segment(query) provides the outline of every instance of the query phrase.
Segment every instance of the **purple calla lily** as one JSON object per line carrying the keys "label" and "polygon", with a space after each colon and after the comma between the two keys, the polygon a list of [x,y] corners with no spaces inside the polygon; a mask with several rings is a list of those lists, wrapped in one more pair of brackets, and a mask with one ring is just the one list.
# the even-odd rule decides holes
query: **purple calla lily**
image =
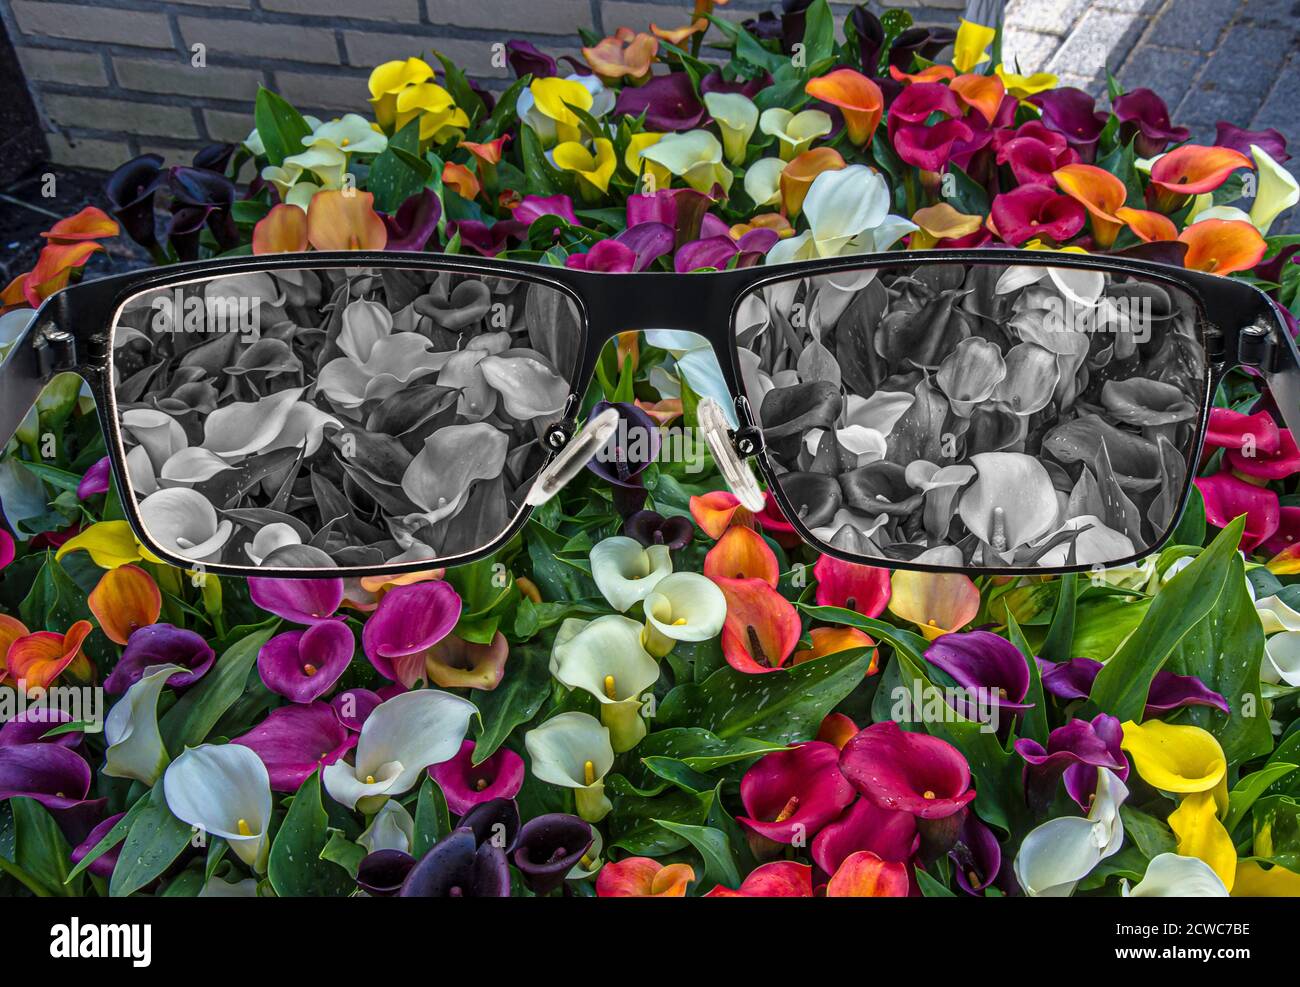
{"label": "purple calla lily", "polygon": [[188,688],[204,676],[215,661],[215,653],[203,637],[195,632],[165,623],[156,623],[139,628],[131,633],[121,657],[104,683],[105,690],[110,694],[121,694],[143,677],[146,667],[163,664],[177,664],[189,670],[177,673],[168,680],[169,687],[178,690]]}
{"label": "purple calla lily", "polygon": [[435,236],[442,213],[441,201],[433,191],[427,188],[405,200],[394,215],[381,215],[388,235],[385,249],[392,251],[423,251],[431,239]]}
{"label": "purple calla lily", "polygon": [[1122,780],[1127,778],[1129,765],[1120,748],[1123,732],[1118,719],[1105,714],[1100,714],[1092,720],[1073,719],[1050,733],[1046,747],[1027,737],[1016,740],[1015,749],[1026,762],[1024,780],[1027,801],[1036,813],[1044,813],[1054,797],[1057,781],[1064,776],[1067,791],[1072,799],[1086,811],[1096,787],[1096,769],[1102,767],[1112,770]]}
{"label": "purple calla lily", "polygon": [[983,823],[974,812],[967,812],[961,826],[957,840],[949,854],[958,885],[969,895],[978,896],[997,878],[1002,866],[1001,846],[992,829]]}
{"label": "purple calla lily", "polygon": [[293,792],[318,768],[334,763],[347,754],[356,744],[358,738],[345,728],[329,705],[320,701],[305,705],[293,705],[276,708],[259,725],[231,742],[250,748],[265,763],[273,790]]}
{"label": "purple calla lily", "polygon": [[631,403],[599,401],[591,410],[590,417],[594,418],[609,408],[616,409],[621,420],[620,426],[601,451],[588,463],[587,468],[613,486],[628,489],[641,486],[637,477],[658,457],[661,440],[658,424],[649,414]]}
{"label": "purple calla lily", "polygon": [[290,579],[266,577],[249,577],[248,582],[252,602],[263,609],[294,623],[309,625],[332,616],[342,603],[345,589],[342,578],[308,579]]}
{"label": "purple calla lily", "polygon": [[670,549],[679,550],[692,542],[694,527],[690,519],[683,516],[664,517],[653,511],[643,510],[630,516],[624,523],[623,533],[647,547],[658,544],[667,545]]}
{"label": "purple calla lily", "polygon": [[752,100],[760,92],[774,82],[771,74],[765,70],[759,75],[749,79],[726,80],[720,70],[715,68],[708,72],[700,81],[700,92],[706,94],[712,92],[741,94]]}
{"label": "purple calla lily", "polygon": [[378,897],[396,896],[400,891],[404,882],[416,863],[415,859],[409,854],[403,851],[394,849],[383,849],[368,854],[359,864],[356,878],[358,886],[368,894]]}
{"label": "purple calla lily", "polygon": [[1035,95],[1029,100],[1042,110],[1042,122],[1049,128],[1061,134],[1086,164],[1095,160],[1097,144],[1110,115],[1097,109],[1095,98],[1083,90],[1071,87],[1063,87]]}
{"label": "purple calla lily", "polygon": [[1216,146],[1227,147],[1238,151],[1248,157],[1252,156],[1250,148],[1252,144],[1261,147],[1272,159],[1280,164],[1285,163],[1291,157],[1287,151],[1287,140],[1280,132],[1273,128],[1257,131],[1246,130],[1226,121],[1219,121],[1216,125]]}
{"label": "purple calla lily", "polygon": [[277,635],[266,642],[259,651],[257,665],[260,677],[268,689],[297,703],[309,703],[321,697],[331,689],[346,669],[355,651],[355,640],[352,632],[342,620],[331,619],[318,622],[305,630],[294,630]]}
{"label": "purple calla lily", "polygon": [[461,614],[462,603],[454,588],[440,579],[395,587],[387,592],[364,626],[363,647],[369,660],[382,675],[409,688],[425,675],[424,652],[446,636],[455,626]]}
{"label": "purple calla lily", "polygon": [[155,224],[154,208],[156,195],[161,183],[161,168],[164,158],[157,154],[143,154],[119,166],[108,179],[105,189],[111,207],[110,212],[134,241],[152,252],[158,249]]}
{"label": "purple calla lily", "polygon": [[[126,812],[120,812],[107,817],[93,827],[84,840],[73,849],[70,856],[71,862],[75,865],[81,862],[123,817]],[[87,872],[104,880],[110,879],[118,861],[122,844],[126,837],[125,832],[117,843],[99,856],[87,866]]]}
{"label": "purple calla lily", "polygon": [[614,110],[615,114],[637,117],[644,113],[646,130],[662,132],[685,132],[699,126],[705,115],[705,107],[697,96],[689,75],[682,71],[652,78],[644,85],[620,89]]}
{"label": "purple calla lily", "polygon": [[559,887],[570,870],[580,862],[594,841],[590,824],[575,816],[561,813],[539,815],[525,823],[519,832],[513,852],[513,860],[530,889],[539,895],[545,895]]}
{"label": "purple calla lily", "polygon": [[92,465],[84,474],[76,489],[77,498],[83,501],[94,495],[107,492],[109,488],[110,476],[110,462],[109,457],[105,456]]}
{"label": "purple calla lily", "polygon": [[[1001,713],[1019,714],[1033,706],[1024,702],[1030,683],[1029,664],[1017,647],[997,634],[985,631],[946,634],[937,638],[925,653],[926,660],[952,677],[959,685],[996,699]],[[972,719],[977,713],[969,702],[959,702],[955,707],[965,718]]]}
{"label": "purple calla lily", "polygon": [[454,815],[462,816],[478,805],[498,799],[512,799],[522,787],[525,770],[523,759],[516,753],[503,747],[477,765],[473,764],[474,741],[464,740],[457,755],[446,761],[429,767],[429,773],[443,791],[449,809]]}
{"label": "purple calla lily", "polygon": [[857,852],[870,850],[885,861],[903,863],[910,861],[918,848],[919,840],[915,818],[910,813],[882,808],[867,798],[859,798],[817,833],[811,844],[811,855],[818,867],[828,875],[833,875],[846,858]]}
{"label": "purple calla lily", "polygon": [[0,801],[17,797],[27,797],[39,802],[52,813],[69,842],[79,843],[95,824],[106,803],[105,799],[87,799],[92,777],[91,769],[83,757],[66,747],[48,742],[0,746]]}
{"label": "purple calla lily", "polygon": [[0,726],[0,747],[42,742],[53,743],[72,749],[79,747],[84,735],[80,730],[61,734],[45,739],[47,733],[61,725],[74,722],[70,714],[56,707],[34,706],[23,710]]}
{"label": "purple calla lily", "polygon": [[515,39],[505,42],[506,58],[516,76],[520,78],[529,74],[536,79],[554,77],[558,72],[558,65],[554,58],[544,53],[529,41]]}
{"label": "purple calla lily", "polygon": [[1172,125],[1168,108],[1163,100],[1151,89],[1140,88],[1125,93],[1114,101],[1113,109],[1121,124],[1121,139],[1126,143],[1136,137],[1136,151],[1139,156],[1149,158],[1161,153],[1172,143],[1182,143],[1190,137],[1190,129]]}
{"label": "purple calla lily", "polygon": [[368,689],[358,688],[340,692],[330,700],[330,705],[339,721],[349,731],[359,733],[370,713],[387,697]]}
{"label": "purple calla lily", "polygon": [[737,240],[733,240],[728,234],[707,237],[685,244],[678,249],[674,259],[674,266],[678,273],[687,273],[703,269],[726,270],[735,259],[735,267],[747,267],[756,265],[779,239],[779,235],[773,230],[760,228],[748,231]]}
{"label": "purple calla lily", "polygon": [[561,193],[546,197],[528,194],[511,213],[515,220],[531,225],[536,220],[545,216],[556,216],[575,226],[582,225],[576,215],[571,198],[567,195]]}
{"label": "purple calla lily", "polygon": [[479,844],[473,831],[467,828],[458,828],[431,848],[406,876],[398,893],[399,897],[510,897],[509,867],[505,852],[490,842]]}
{"label": "purple calla lily", "polygon": [[[1144,712],[1144,718],[1153,718],[1181,707],[1192,705],[1205,706],[1217,709],[1226,714],[1230,713],[1230,707],[1225,698],[1207,687],[1196,676],[1180,675],[1163,669],[1157,672],[1151,683]],[[1037,658],[1044,689],[1047,693],[1065,701],[1085,699],[1090,695],[1093,683],[1102,666],[1101,662],[1086,658],[1074,658],[1059,664]]]}
{"label": "purple calla lily", "polygon": [[514,849],[521,826],[521,818],[515,799],[502,797],[478,804],[469,810],[458,822],[458,827],[472,829],[479,844],[495,839],[498,845],[509,854]]}

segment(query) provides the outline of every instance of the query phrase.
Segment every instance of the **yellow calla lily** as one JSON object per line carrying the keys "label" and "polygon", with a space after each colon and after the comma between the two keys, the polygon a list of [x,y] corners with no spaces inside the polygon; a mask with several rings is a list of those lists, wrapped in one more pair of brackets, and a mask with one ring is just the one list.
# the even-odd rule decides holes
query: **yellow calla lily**
{"label": "yellow calla lily", "polygon": [[1238,860],[1235,881],[1231,889],[1234,897],[1300,897],[1300,874],[1277,864],[1266,870],[1256,860]]}
{"label": "yellow calla lily", "polygon": [[1176,793],[1201,793],[1223,788],[1226,796],[1226,762],[1221,746],[1214,736],[1198,726],[1168,724],[1157,719],[1139,725],[1132,721],[1124,723],[1121,747],[1132,756],[1136,770],[1143,779],[1159,790]]}
{"label": "yellow calla lily", "polygon": [[572,106],[584,111],[590,111],[594,102],[592,92],[578,81],[552,77],[534,80],[529,87],[537,111],[554,123],[557,141],[562,142],[577,141],[580,136],[580,120],[570,107]]}
{"label": "yellow calla lily", "polygon": [[396,97],[396,107],[397,115],[395,125],[398,131],[418,115],[420,122],[420,140],[441,143],[455,136],[464,137],[464,130],[470,126],[468,115],[454,103],[454,99],[446,89],[434,82],[424,82],[404,88]]}
{"label": "yellow calla lily", "polygon": [[953,54],[953,64],[959,73],[967,73],[973,71],[977,66],[991,60],[987,50],[997,37],[997,30],[967,20],[963,17],[954,43]]}
{"label": "yellow calla lily", "polygon": [[1199,858],[1212,868],[1230,892],[1233,888],[1237,867],[1237,854],[1230,835],[1219,819],[1219,809],[1213,792],[1203,791],[1185,795],[1178,808],[1168,817],[1169,825],[1177,839],[1177,851],[1180,855]]}
{"label": "yellow calla lily", "polygon": [[69,553],[80,550],[87,551],[96,565],[104,569],[112,569],[143,560],[158,563],[162,562],[137,541],[127,520],[97,522],[62,544],[56,552],[56,560]]}
{"label": "yellow calla lily", "polygon": [[649,194],[660,188],[667,188],[671,181],[671,174],[665,167],[645,157],[643,152],[663,138],[664,134],[656,132],[644,132],[631,135],[624,156],[624,164],[631,173],[642,177],[643,183],[645,174],[650,176],[651,184],[639,189],[642,194]]}
{"label": "yellow calla lily", "polygon": [[616,155],[611,141],[604,138],[594,140],[592,150],[575,140],[557,144],[552,154],[554,163],[560,170],[576,172],[583,181],[581,188],[586,198],[594,198],[608,191],[609,183],[617,164]]}
{"label": "yellow calla lily", "polygon": [[434,77],[434,70],[421,59],[412,57],[405,60],[397,60],[384,63],[374,69],[369,78],[370,101],[374,110],[376,120],[387,133],[395,128],[397,94],[409,86],[420,84]]}
{"label": "yellow calla lily", "polygon": [[963,214],[944,201],[934,205],[921,208],[913,215],[912,220],[920,229],[912,235],[909,247],[913,249],[927,249],[933,247],[940,239],[950,239],[963,237],[976,232],[983,224],[984,218],[980,216]]}
{"label": "yellow calla lily", "polygon": [[829,115],[819,110],[804,110],[796,114],[784,108],[775,107],[764,111],[760,116],[758,126],[762,133],[777,137],[781,159],[789,161],[806,149],[817,139],[828,135],[834,127]]}
{"label": "yellow calla lily", "polygon": [[1002,80],[1007,92],[1018,99],[1022,100],[1039,93],[1050,90],[1056,87],[1059,81],[1058,77],[1050,73],[1042,72],[1024,75],[1006,71],[1004,65],[1000,64],[994,69],[997,77]]}
{"label": "yellow calla lily", "polygon": [[1250,220],[1262,234],[1267,235],[1273,223],[1280,214],[1300,202],[1300,185],[1294,177],[1257,145],[1251,145],[1251,152],[1258,170],[1258,186],[1254,202],[1249,215]]}
{"label": "yellow calla lily", "polygon": [[956,573],[935,573],[898,570],[891,577],[891,594],[888,607],[891,613],[916,625],[928,641],[947,633],[958,631],[974,619],[978,612],[980,600],[979,590],[968,576]]}

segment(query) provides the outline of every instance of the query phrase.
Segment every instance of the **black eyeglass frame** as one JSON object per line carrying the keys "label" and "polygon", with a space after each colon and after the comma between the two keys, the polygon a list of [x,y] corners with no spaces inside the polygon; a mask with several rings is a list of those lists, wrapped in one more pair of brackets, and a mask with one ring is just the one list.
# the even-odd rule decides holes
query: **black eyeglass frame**
{"label": "black eyeglass frame", "polygon": [[[731,437],[739,458],[756,457],[761,475],[778,506],[801,538],[825,554],[851,562],[931,572],[975,573],[971,568],[862,557],[826,545],[812,535],[787,498],[763,442],[762,431],[745,397],[733,324],[740,302],[752,291],[777,282],[854,271],[947,264],[1035,266],[1098,270],[1166,283],[1189,293],[1199,306],[1201,339],[1206,353],[1206,387],[1197,422],[1194,464],[1203,449],[1212,397],[1226,373],[1239,366],[1258,370],[1265,378],[1288,427],[1300,435],[1300,352],[1270,298],[1247,282],[1134,258],[990,248],[971,250],[928,250],[856,255],[773,266],[684,275],[672,273],[607,274],[511,260],[410,252],[317,252],[224,258],[133,272],[72,285],[47,299],[0,366],[0,439],[7,443],[43,388],[59,372],[75,372],[86,381],[94,398],[118,489],[128,492],[124,447],[112,385],[112,331],[123,304],[140,293],[218,277],[293,269],[396,268],[509,278],[561,290],[576,303],[584,337],[561,432],[552,447],[557,454],[576,425],[574,417],[605,345],[622,332],[648,329],[685,331],[702,336],[712,347],[734,405],[738,427]],[[202,570],[220,575],[304,578],[410,572],[473,562],[499,551],[526,523],[533,509],[523,504],[509,526],[491,543],[456,556],[373,567],[289,568],[203,563]],[[159,548],[147,533],[134,497],[125,492],[122,501],[133,531],[150,552],[169,563],[192,571],[199,565]],[[1039,575],[1089,571],[1094,565],[1050,567],[978,567],[979,575]],[[1159,552],[1177,527],[1172,523],[1156,543],[1130,558],[1107,563],[1107,568],[1126,565]],[[1194,477],[1191,469],[1179,494],[1182,513]]]}

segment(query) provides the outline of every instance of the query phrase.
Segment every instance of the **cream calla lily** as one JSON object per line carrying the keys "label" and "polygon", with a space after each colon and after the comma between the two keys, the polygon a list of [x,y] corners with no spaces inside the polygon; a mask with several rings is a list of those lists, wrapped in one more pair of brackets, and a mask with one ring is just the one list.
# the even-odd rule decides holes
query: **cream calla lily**
{"label": "cream calla lily", "polygon": [[698,573],[682,572],[672,574],[661,579],[644,601],[646,619],[645,642],[650,653],[659,657],[669,654],[677,642],[696,642],[706,640],[720,633],[726,617],[726,597],[713,581]]}
{"label": "cream calla lily", "polygon": [[1121,892],[1123,897],[1229,897],[1229,891],[1215,871],[1198,858],[1182,856],[1175,853],[1163,853],[1152,858],[1142,880],[1130,889],[1127,880],[1121,882]]}
{"label": "cream calla lily", "polygon": [[828,135],[834,127],[831,117],[822,110],[805,110],[795,113],[783,108],[775,107],[764,111],[759,117],[758,126],[762,133],[777,138],[781,159],[789,161],[808,148],[816,139]]}
{"label": "cream calla lily", "polygon": [[657,163],[698,191],[708,193],[716,183],[721,185],[724,191],[729,191],[734,179],[733,173],[722,163],[723,149],[716,136],[707,130],[697,129],[688,132],[667,134],[640,153],[643,159]]}
{"label": "cream calla lily", "polygon": [[1293,632],[1300,631],[1300,612],[1292,608],[1275,594],[1255,601],[1255,608],[1265,634],[1272,634],[1284,631]]}
{"label": "cream calla lily", "polygon": [[1124,784],[1110,769],[1100,768],[1097,773],[1096,795],[1087,817],[1065,816],[1051,819],[1034,829],[1026,836],[1014,861],[1014,872],[1022,888],[1031,897],[1069,897],[1079,882],[1088,875],[1099,863],[1119,850],[1124,838],[1124,830],[1119,810],[1129,792]]}
{"label": "cream calla lily", "polygon": [[707,110],[721,130],[727,159],[734,167],[743,165],[748,148],[748,143],[758,123],[759,110],[752,100],[740,93],[709,92],[703,96]]}
{"label": "cream calla lily", "polygon": [[598,543],[590,552],[590,561],[593,578],[605,599],[619,612],[625,612],[648,596],[660,580],[672,572],[672,563],[668,548],[662,545],[653,545],[646,548],[633,539],[625,536],[614,536]]}
{"label": "cream calla lily", "polygon": [[366,720],[361,731],[352,766],[341,760],[325,767],[322,776],[325,788],[335,800],[351,808],[367,798],[366,806],[374,806],[379,799],[402,794],[411,789],[428,766],[446,761],[457,753],[468,731],[470,719],[477,711],[473,704],[456,696],[436,690],[418,690],[400,694],[378,705]]}
{"label": "cream calla lily", "polygon": [[330,146],[346,154],[378,154],[386,149],[388,141],[382,132],[375,130],[365,118],[356,113],[348,113],[341,117],[322,124],[315,128],[311,134],[301,140],[306,147]]}
{"label": "cream calla lily", "polygon": [[397,850],[409,854],[414,843],[415,823],[410,813],[400,802],[389,798],[381,807],[371,820],[369,825],[355,841],[370,853],[382,850]]}
{"label": "cream calla lily", "polygon": [[1250,149],[1258,170],[1258,184],[1254,201],[1248,218],[1263,235],[1267,236],[1276,218],[1283,212],[1300,202],[1300,185],[1294,176],[1268,155],[1266,151],[1257,145],[1252,144]]}
{"label": "cream calla lily", "polygon": [[765,261],[768,265],[851,254],[885,251],[904,235],[919,228],[910,221],[889,213],[890,197],[885,179],[864,165],[852,165],[845,168],[823,172],[814,179],[804,200],[803,212],[811,229],[796,236],[781,240],[771,248]]}
{"label": "cream calla lily", "polygon": [[115,777],[132,778],[152,787],[170,761],[159,730],[157,718],[157,703],[162,690],[170,676],[187,670],[174,663],[147,668],[143,677],[132,684],[109,712],[104,723],[104,734],[108,744],[104,774]]}
{"label": "cream calla lily", "polygon": [[204,745],[184,750],[168,767],[163,777],[164,795],[168,807],[174,816],[207,834],[222,837],[241,860],[255,871],[264,872],[269,848],[268,829],[272,813],[272,797],[267,769],[253,749],[237,744]]}
{"label": "cream calla lily", "polygon": [[1265,658],[1261,665],[1260,676],[1262,681],[1272,684],[1284,683],[1292,687],[1300,686],[1300,632],[1284,631],[1268,638],[1265,645]]}
{"label": "cream calla lily", "polygon": [[566,712],[551,718],[538,727],[526,733],[524,739],[534,775],[540,781],[574,790],[578,814],[587,822],[597,822],[612,810],[612,804],[604,793],[604,779],[613,766],[614,754],[608,729],[588,713]]}
{"label": "cream calla lily", "polygon": [[[781,202],[780,177],[787,163],[779,158],[764,158],[757,161],[746,171],[743,182],[744,190],[758,207],[777,205]],[[756,297],[751,294],[750,298]]]}
{"label": "cream calla lily", "polygon": [[582,689],[596,698],[601,705],[601,722],[608,728],[611,745],[616,752],[631,750],[645,736],[647,727],[641,713],[641,695],[659,679],[660,667],[642,645],[642,627],[635,621],[621,615],[607,615],[587,623],[553,651],[556,679],[571,689]]}

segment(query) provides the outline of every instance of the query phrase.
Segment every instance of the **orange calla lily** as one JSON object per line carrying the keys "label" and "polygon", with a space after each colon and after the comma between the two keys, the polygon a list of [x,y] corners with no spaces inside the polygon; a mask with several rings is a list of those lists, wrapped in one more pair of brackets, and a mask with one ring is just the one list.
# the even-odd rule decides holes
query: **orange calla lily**
{"label": "orange calla lily", "polygon": [[1177,226],[1165,215],[1156,211],[1121,207],[1115,213],[1116,217],[1124,222],[1142,242],[1156,242],[1171,241],[1178,238]]}
{"label": "orange calla lily", "polygon": [[1151,183],[1178,202],[1184,196],[1208,193],[1220,187],[1231,173],[1240,168],[1254,168],[1253,162],[1245,155],[1231,148],[1215,146],[1184,145],[1160,157],[1151,167]]}
{"label": "orange calla lily", "polygon": [[[797,650],[793,657],[793,664],[798,664],[843,651],[861,648],[875,648],[875,642],[869,635],[857,628],[844,626],[815,628],[810,631],[811,648]],[[878,672],[877,654],[873,651],[866,675],[870,676]]]}
{"label": "orange calla lily", "polygon": [[995,118],[1006,94],[1006,89],[1002,80],[996,76],[989,76],[974,74],[965,74],[953,78],[949,84],[949,88],[956,93],[963,104],[977,111],[991,124]]}
{"label": "orange calla lily", "polygon": [[1116,216],[1117,210],[1124,206],[1127,196],[1127,190],[1123,181],[1101,168],[1091,165],[1078,163],[1065,166],[1052,173],[1061,190],[1082,204],[1091,216],[1094,237],[1101,248],[1106,249],[1113,245],[1124,222]]}
{"label": "orange calla lily", "polygon": [[87,598],[88,605],[106,636],[119,645],[125,645],[130,634],[141,627],[156,623],[161,611],[161,593],[156,583],[148,573],[134,565],[125,565],[105,572]]}
{"label": "orange calla lily", "polygon": [[830,713],[823,719],[815,740],[830,743],[838,749],[843,749],[849,740],[859,732],[859,728],[855,722],[843,713]]}
{"label": "orange calla lily", "polygon": [[[1280,551],[1267,562],[1265,568],[1275,575],[1289,575],[1300,574],[1300,544],[1292,544]],[[0,648],[3,648],[3,641],[0,637]]]}
{"label": "orange calla lily", "polygon": [[911,83],[941,82],[951,80],[956,77],[956,70],[950,66],[944,65],[935,65],[929,66],[917,73],[908,73],[891,64],[889,70],[891,78],[896,82]]}
{"label": "orange calla lily", "polygon": [[843,861],[826,886],[826,897],[907,897],[909,893],[909,880],[906,867],[901,863],[885,861],[872,851],[862,850],[852,854]]}
{"label": "orange calla lily", "polygon": [[1209,219],[1195,223],[1180,234],[1177,239],[1189,246],[1183,263],[1188,268],[1223,275],[1252,269],[1262,258],[1267,249],[1266,242],[1254,225],[1246,221]]}
{"label": "orange calla lily", "polygon": [[383,250],[387,242],[387,231],[382,221],[373,208],[374,194],[351,189],[319,191],[312,197],[308,210],[308,238],[311,246],[318,250]]}
{"label": "orange calla lily", "polygon": [[666,398],[656,402],[646,402],[638,399],[635,403],[637,407],[649,414],[660,424],[667,424],[684,413],[683,405],[680,398]]}
{"label": "orange calla lily", "polygon": [[309,245],[307,213],[296,206],[287,204],[278,204],[271,209],[265,217],[256,224],[253,234],[252,250],[255,255],[306,251]]}
{"label": "orange calla lily", "polygon": [[840,170],[846,167],[845,159],[833,148],[824,146],[804,151],[794,157],[782,170],[779,181],[783,208],[787,217],[797,217],[813,181],[822,173],[833,170]]}
{"label": "orange calla lily", "polygon": [[68,671],[75,679],[89,682],[93,677],[93,667],[80,649],[87,635],[94,629],[89,621],[79,620],[64,634],[47,631],[38,631],[17,639],[9,646],[6,658],[8,674],[14,681],[23,682],[28,693],[36,689],[48,689],[63,672]]}
{"label": "orange calla lily", "polygon": [[619,333],[616,339],[616,363],[621,372],[627,359],[631,359],[631,368],[635,369],[639,362],[639,339],[640,335],[637,330]]}
{"label": "orange calla lily", "polygon": [[465,141],[460,141],[460,146],[466,148],[477,159],[482,163],[490,165],[499,164],[503,157],[505,146],[511,139],[511,134],[506,134],[490,142],[480,143]]}
{"label": "orange calla lily", "polygon": [[881,120],[884,107],[883,93],[877,84],[863,73],[850,68],[839,68],[825,75],[809,80],[804,87],[809,96],[838,107],[843,114],[850,142],[860,147],[870,142]]}
{"label": "orange calla lily", "polygon": [[481,190],[481,186],[476,175],[463,165],[449,162],[444,165],[442,176],[444,185],[453,189],[464,198],[471,201],[477,198]]}
{"label": "orange calla lily", "polygon": [[53,242],[71,242],[116,237],[120,231],[119,224],[101,210],[93,206],[87,206],[72,216],[61,219],[48,230],[39,235]]}
{"label": "orange calla lily", "polygon": [[695,880],[694,868],[687,864],[672,864],[667,866],[649,857],[630,857],[620,861],[606,863],[601,869],[597,878],[597,896],[602,897],[684,897],[689,884]]}
{"label": "orange calla lily", "polygon": [[724,657],[733,668],[746,674],[759,674],[780,671],[797,645],[801,629],[799,617],[792,604],[761,578],[743,579],[714,579],[728,601],[721,641]]}
{"label": "orange calla lily", "polygon": [[701,17],[689,25],[675,29],[661,29],[655,23],[650,24],[651,32],[654,36],[679,48],[693,35],[707,31],[709,20]]}
{"label": "orange calla lily", "polygon": [[760,534],[752,528],[733,526],[725,531],[719,541],[706,555],[703,567],[704,574],[711,579],[761,579],[775,589],[779,579],[779,565],[774,553]]}
{"label": "orange calla lily", "polygon": [[736,496],[728,491],[714,491],[703,495],[692,496],[689,503],[690,513],[700,528],[714,540],[719,540],[731,524],[753,526],[753,513],[742,506]]}
{"label": "orange calla lily", "polygon": [[751,218],[748,222],[735,224],[729,229],[729,234],[733,240],[738,240],[747,233],[754,229],[770,229],[777,233],[780,238],[786,238],[794,235],[796,231],[787,218],[779,213],[765,213]]}
{"label": "orange calla lily", "polygon": [[958,238],[970,235],[978,230],[984,222],[984,217],[961,213],[948,203],[941,202],[934,205],[921,208],[913,215],[912,220],[920,229],[912,234],[909,243],[910,249],[929,249],[941,240]]}
{"label": "orange calla lily", "polygon": [[[363,612],[371,612],[376,609],[380,600],[391,589],[401,586],[444,578],[445,570],[440,568],[396,575],[384,574],[372,576],[362,576],[354,582],[350,580],[345,580],[345,595],[341,605]],[[522,581],[517,577],[516,586]],[[540,596],[533,602],[540,602]]]}
{"label": "orange calla lily", "polygon": [[648,76],[658,51],[660,41],[651,34],[637,33],[626,27],[620,27],[612,36],[604,38],[594,46],[582,48],[582,53],[588,64],[596,74],[609,81],[625,78],[638,82]]}
{"label": "orange calla lily", "polygon": [[887,608],[897,616],[916,624],[928,640],[933,640],[943,634],[958,630],[973,620],[979,610],[980,598],[978,589],[969,577],[954,573],[936,573],[905,571],[893,572],[891,579],[892,594]]}
{"label": "orange calla lily", "polygon": [[9,648],[18,639],[27,636],[30,632],[26,625],[16,618],[5,614],[0,614],[0,682],[5,681],[7,674],[7,663],[6,659]]}

